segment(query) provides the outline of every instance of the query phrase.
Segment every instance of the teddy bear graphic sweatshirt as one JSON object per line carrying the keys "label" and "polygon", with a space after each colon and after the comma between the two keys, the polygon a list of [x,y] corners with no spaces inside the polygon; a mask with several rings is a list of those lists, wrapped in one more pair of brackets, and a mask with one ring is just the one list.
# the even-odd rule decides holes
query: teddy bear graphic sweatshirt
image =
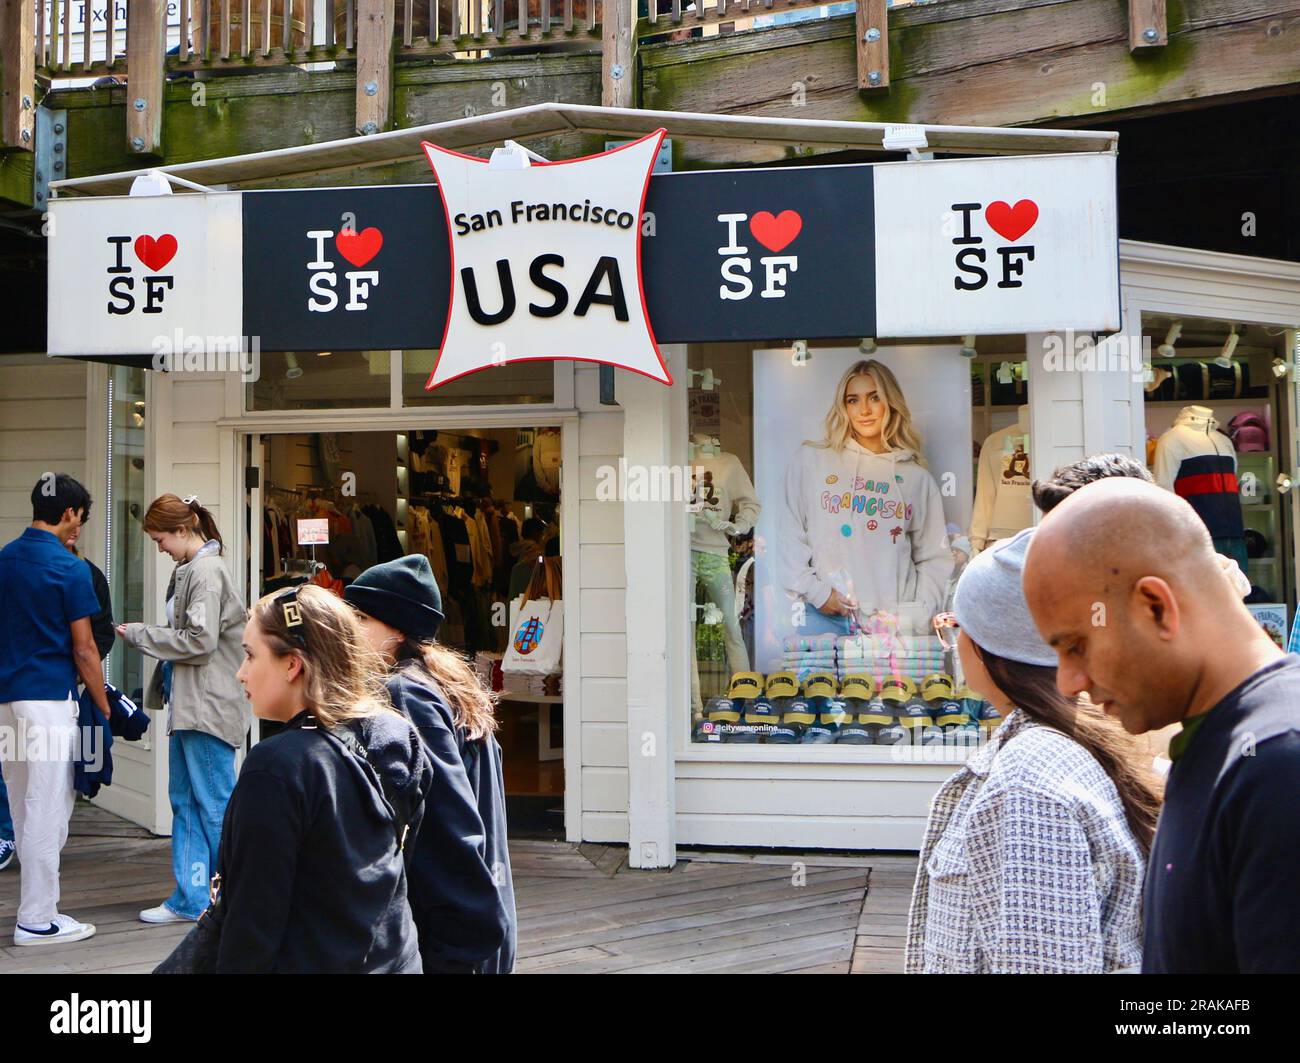
{"label": "teddy bear graphic sweatshirt", "polygon": [[945,586],[953,567],[940,492],[932,476],[906,448],[876,455],[851,439],[842,451],[803,443],[786,470],[778,514],[776,554],[782,589],[816,608],[824,603],[833,589],[856,600],[861,620],[877,609],[896,614],[902,606],[916,606],[926,621],[942,608]]}

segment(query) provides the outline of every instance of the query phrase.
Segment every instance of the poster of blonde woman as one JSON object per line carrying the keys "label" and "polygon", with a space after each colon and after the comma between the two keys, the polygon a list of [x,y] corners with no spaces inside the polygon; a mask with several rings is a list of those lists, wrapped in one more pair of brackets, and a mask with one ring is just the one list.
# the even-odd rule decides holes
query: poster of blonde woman
{"label": "poster of blonde woman", "polygon": [[849,635],[885,626],[904,634],[928,633],[931,617],[942,610],[953,568],[952,534],[969,523],[972,494],[970,363],[953,347],[908,346],[884,349],[867,359],[855,349],[813,349],[806,363],[787,350],[755,352],[756,482],[759,497],[771,499],[756,529],[756,667],[767,672],[781,667],[784,640],[793,636]]}

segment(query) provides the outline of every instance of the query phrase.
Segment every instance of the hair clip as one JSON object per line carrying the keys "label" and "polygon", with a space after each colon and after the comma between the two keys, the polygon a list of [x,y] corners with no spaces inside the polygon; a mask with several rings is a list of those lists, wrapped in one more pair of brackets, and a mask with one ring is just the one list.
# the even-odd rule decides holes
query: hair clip
{"label": "hair clip", "polygon": [[182,499],[182,502],[187,505],[192,505],[201,504],[197,495],[193,495]]}
{"label": "hair clip", "polygon": [[297,587],[286,591],[277,596],[273,601],[280,606],[287,635],[305,649],[307,645],[305,635],[305,626],[302,618]]}

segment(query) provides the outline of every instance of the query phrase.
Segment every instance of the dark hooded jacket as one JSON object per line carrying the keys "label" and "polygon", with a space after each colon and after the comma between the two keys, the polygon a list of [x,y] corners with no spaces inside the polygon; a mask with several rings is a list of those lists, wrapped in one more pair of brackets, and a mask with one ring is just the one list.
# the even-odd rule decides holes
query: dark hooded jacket
{"label": "dark hooded jacket", "polygon": [[[420,973],[422,969],[416,930],[407,900],[406,853],[399,851],[393,815],[410,825],[409,838],[416,837],[434,772],[415,729],[399,715],[385,713],[351,725],[368,754],[366,764],[324,734],[311,716],[304,712],[287,723],[282,731],[254,746],[246,758],[225,813],[219,859],[224,915],[217,966],[218,972],[347,973]],[[386,775],[393,808],[375,772]]]}
{"label": "dark hooded jacket", "polygon": [[433,762],[435,779],[428,800],[429,810],[414,844],[409,892],[426,973],[510,973],[514,965],[516,946],[516,914],[507,838],[504,786],[500,745],[492,735],[481,741],[467,742],[445,697],[422,668],[409,662],[395,670],[386,683],[393,704],[416,726]]}

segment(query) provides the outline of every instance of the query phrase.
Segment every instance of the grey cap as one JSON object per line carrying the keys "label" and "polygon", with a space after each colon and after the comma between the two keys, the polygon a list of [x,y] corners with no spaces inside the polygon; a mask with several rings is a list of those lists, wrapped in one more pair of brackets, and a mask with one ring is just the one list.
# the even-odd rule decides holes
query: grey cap
{"label": "grey cap", "polygon": [[1022,585],[1025,558],[1033,531],[1032,527],[997,543],[979,554],[968,564],[958,583],[954,597],[953,609],[960,627],[981,648],[1006,659],[1033,665],[1055,667],[1058,662],[1057,654],[1040,636],[1028,609]]}

